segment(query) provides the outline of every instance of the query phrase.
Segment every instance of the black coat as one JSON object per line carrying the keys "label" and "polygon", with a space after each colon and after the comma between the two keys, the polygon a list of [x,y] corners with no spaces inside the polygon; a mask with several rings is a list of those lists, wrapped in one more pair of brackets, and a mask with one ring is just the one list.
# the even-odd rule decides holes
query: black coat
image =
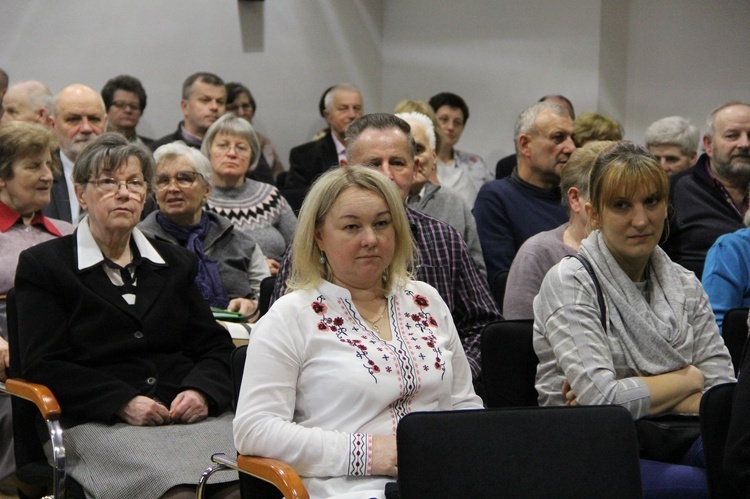
{"label": "black coat", "polygon": [[290,169],[286,181],[285,188],[308,188],[320,175],[339,164],[338,155],[330,130],[318,140],[313,141],[294,147],[290,152]]}
{"label": "black coat", "polygon": [[136,304],[131,306],[125,303],[118,289],[110,282],[101,265],[82,270],[77,269],[76,238],[75,234],[37,245],[21,253],[16,274],[16,284],[21,372],[27,380],[47,385],[58,398],[66,425],[92,421],[114,423],[116,411],[137,395],[149,396],[170,405],[176,395],[186,389],[197,389],[208,397],[210,414],[218,414],[227,407],[231,399],[229,359],[233,344],[226,330],[217,324],[194,282],[198,267],[195,257],[182,248],[157,241],[150,241],[167,264],[156,264],[145,258],[137,269]]}
{"label": "black coat", "polygon": [[53,183],[51,189],[51,198],[50,203],[43,208],[44,215],[48,217],[66,221],[72,223],[72,216],[70,207],[69,196],[74,196],[76,193],[69,193],[62,169],[62,164],[59,149],[54,152],[55,159],[60,168],[60,172],[54,175]]}

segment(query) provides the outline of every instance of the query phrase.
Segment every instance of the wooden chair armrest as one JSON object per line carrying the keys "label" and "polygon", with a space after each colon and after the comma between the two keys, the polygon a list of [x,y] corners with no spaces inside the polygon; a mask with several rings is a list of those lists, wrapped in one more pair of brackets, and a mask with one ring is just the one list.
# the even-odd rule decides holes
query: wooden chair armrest
{"label": "wooden chair armrest", "polygon": [[42,417],[46,420],[58,420],[62,411],[55,397],[49,389],[44,385],[28,382],[19,378],[10,378],[5,381],[5,386],[7,393],[23,398],[35,404],[41,413]]}
{"label": "wooden chair armrest", "polygon": [[237,459],[237,465],[240,470],[270,483],[279,489],[283,494],[286,499],[308,499],[309,495],[305,487],[297,473],[287,464],[278,460],[253,456],[239,455]]}

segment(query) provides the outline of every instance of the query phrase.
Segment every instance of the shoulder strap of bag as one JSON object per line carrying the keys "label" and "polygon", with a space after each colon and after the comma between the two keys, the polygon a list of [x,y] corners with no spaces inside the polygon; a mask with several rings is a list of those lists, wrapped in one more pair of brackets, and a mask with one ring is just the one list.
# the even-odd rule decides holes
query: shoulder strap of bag
{"label": "shoulder strap of bag", "polygon": [[605,333],[607,329],[606,325],[607,323],[605,302],[599,282],[593,268],[587,258],[579,254],[570,255],[570,256],[580,261],[592,279],[597,293],[597,299],[601,312],[600,321],[605,331]]}

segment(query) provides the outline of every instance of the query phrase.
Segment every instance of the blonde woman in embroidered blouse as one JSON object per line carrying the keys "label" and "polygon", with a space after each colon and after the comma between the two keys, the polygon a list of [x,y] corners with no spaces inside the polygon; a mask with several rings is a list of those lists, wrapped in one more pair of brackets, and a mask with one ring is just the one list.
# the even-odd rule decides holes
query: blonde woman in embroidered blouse
{"label": "blonde woman in embroidered blouse", "polygon": [[292,292],[279,299],[253,329],[234,426],[235,444],[240,453],[277,458],[290,463],[302,477],[312,497],[383,497],[384,484],[397,475],[395,430],[400,419],[409,412],[483,407],[472,387],[470,370],[448,308],[433,287],[410,279],[414,249],[401,198],[390,180],[382,174],[360,167],[348,167],[329,171],[313,185],[302,208],[293,246]]}

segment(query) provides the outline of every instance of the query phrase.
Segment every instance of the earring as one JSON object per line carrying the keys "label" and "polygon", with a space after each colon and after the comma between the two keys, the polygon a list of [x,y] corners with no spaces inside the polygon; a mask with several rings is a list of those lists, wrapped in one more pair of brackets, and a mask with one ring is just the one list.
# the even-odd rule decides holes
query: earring
{"label": "earring", "polygon": [[326,260],[325,253],[321,251],[321,253],[319,257],[319,262],[321,265],[325,265],[326,264]]}

